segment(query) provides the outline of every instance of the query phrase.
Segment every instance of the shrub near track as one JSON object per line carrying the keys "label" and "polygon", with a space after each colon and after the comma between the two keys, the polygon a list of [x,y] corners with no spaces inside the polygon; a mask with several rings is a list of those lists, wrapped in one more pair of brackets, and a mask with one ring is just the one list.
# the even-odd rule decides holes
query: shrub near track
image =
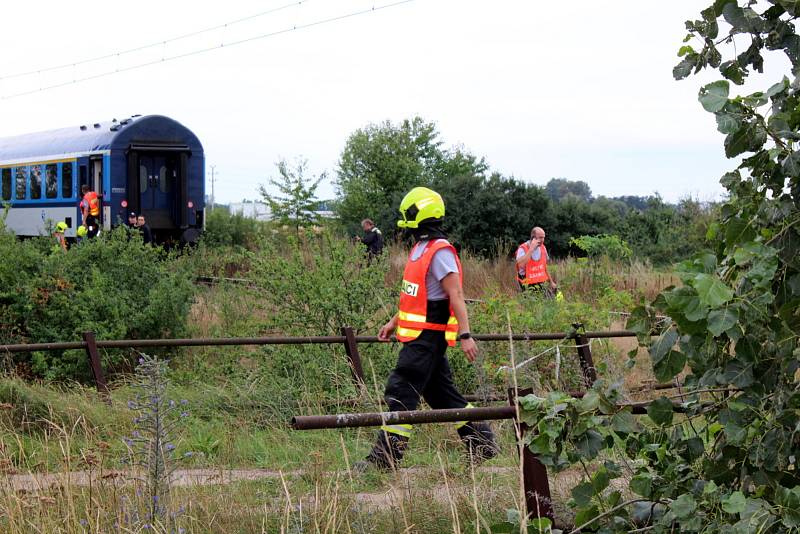
{"label": "shrub near track", "polygon": [[[21,242],[1,228],[0,256],[4,257],[2,272],[2,296],[0,300],[0,316],[3,320],[1,341],[5,343],[69,341],[80,340],[83,332],[92,331],[101,339],[176,337],[184,333],[193,291],[188,262],[178,261],[160,248],[144,245],[138,236],[129,237],[123,227],[97,238],[74,245],[66,253],[52,252],[45,246],[47,239]],[[11,363],[25,374],[53,380],[86,380],[90,378],[85,350],[18,353]],[[104,351],[103,363],[107,371],[128,370],[129,359],[125,351]]]}

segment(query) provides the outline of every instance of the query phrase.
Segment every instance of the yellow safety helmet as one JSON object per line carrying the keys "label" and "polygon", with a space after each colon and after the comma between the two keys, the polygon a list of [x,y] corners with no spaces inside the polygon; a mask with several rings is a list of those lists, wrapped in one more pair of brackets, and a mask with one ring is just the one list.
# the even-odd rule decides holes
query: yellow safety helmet
{"label": "yellow safety helmet", "polygon": [[68,227],[66,223],[62,221],[63,222],[58,222],[55,227],[55,232],[58,233],[64,233],[67,229]]}
{"label": "yellow safety helmet", "polygon": [[413,229],[418,228],[420,223],[429,219],[440,219],[444,217],[445,213],[445,206],[442,197],[436,192],[430,189],[423,187],[415,187],[405,195],[400,204],[399,210],[403,218],[397,222],[398,227],[408,229]]}
{"label": "yellow safety helmet", "polygon": [[87,228],[85,225],[81,225],[77,228],[76,233],[77,237],[82,238],[86,236],[88,232]]}

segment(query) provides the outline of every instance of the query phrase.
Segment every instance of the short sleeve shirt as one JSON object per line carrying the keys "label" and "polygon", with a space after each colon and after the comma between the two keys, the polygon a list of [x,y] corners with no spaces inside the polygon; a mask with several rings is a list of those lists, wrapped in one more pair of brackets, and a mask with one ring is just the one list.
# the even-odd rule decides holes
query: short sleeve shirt
{"label": "short sleeve shirt", "polygon": [[[532,254],[531,259],[535,261],[539,260],[541,256],[541,248],[537,247]],[[520,246],[516,252],[516,259],[522,258],[525,254],[525,250]],[[525,267],[524,265],[520,268],[518,268],[518,274],[524,278],[525,274]]]}
{"label": "short sleeve shirt", "polygon": [[[455,255],[452,250],[444,248],[437,251],[432,258],[430,267],[426,276],[427,300],[446,300],[448,297],[442,286],[441,282],[449,273],[458,273],[459,271]],[[416,260],[423,254],[430,242],[429,240],[420,241],[412,253],[411,260]]]}

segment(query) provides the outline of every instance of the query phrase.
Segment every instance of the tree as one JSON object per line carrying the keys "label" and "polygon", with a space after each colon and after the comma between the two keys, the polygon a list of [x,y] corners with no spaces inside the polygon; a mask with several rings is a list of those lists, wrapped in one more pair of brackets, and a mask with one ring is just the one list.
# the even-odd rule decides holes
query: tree
{"label": "tree", "polygon": [[[687,21],[687,43],[696,38],[699,50],[686,43],[678,50],[682,59],[672,73],[679,80],[709,68],[718,69],[722,78],[702,86],[697,97],[705,110],[715,115],[717,128],[724,136],[725,156],[741,161],[736,169],[720,179],[730,196],[707,231],[709,248],[678,265],[682,285],[665,289],[650,305],[634,308],[628,323],[648,352],[656,380],[668,383],[681,374],[684,415],[674,416],[672,400],[662,397],[647,407],[649,422],[642,426],[624,409],[607,402],[620,394],[610,381],[601,381],[579,401],[562,394],[523,398],[527,421],[536,421],[537,438],[530,444],[544,463],[560,467],[594,460],[606,449],[620,443],[618,454],[631,470],[626,481],[638,498],[627,500],[609,484],[624,471],[615,461],[605,461],[589,481],[573,488],[577,528],[621,533],[633,528],[634,518],[654,523],[646,528],[654,532],[706,532],[710,533],[797,532],[800,527],[800,438],[800,385],[800,195],[800,79],[800,38],[793,23],[800,15],[800,3],[795,0],[716,0],[695,20]],[[755,94],[733,95],[731,84],[742,85],[752,71],[762,72],[766,56],[777,56],[788,75]],[[725,21],[728,34],[720,36],[720,22]],[[690,214],[696,207],[686,204],[683,209]]]}
{"label": "tree", "polygon": [[398,125],[388,121],[378,124],[371,124],[351,134],[340,157],[336,182],[339,198],[336,204],[336,212],[342,222],[351,230],[355,230],[361,220],[368,217],[374,220],[387,234],[393,230],[398,216],[397,206],[407,191],[416,186],[432,186],[454,176],[479,175],[485,172],[487,167],[484,161],[473,156],[460,148],[445,150],[435,124],[417,116]]}
{"label": "tree", "polygon": [[548,196],[554,201],[559,201],[564,198],[567,194],[571,194],[586,202],[592,201],[592,193],[590,188],[586,182],[582,181],[574,181],[563,178],[553,178],[546,184],[545,189]]}
{"label": "tree", "polygon": [[498,248],[507,243],[517,244],[528,238],[533,225],[549,226],[552,221],[549,201],[541,187],[511,178],[506,178],[494,172],[489,178],[479,175],[462,175],[443,180],[436,187],[446,200],[445,227],[453,243],[487,256],[495,256]]}
{"label": "tree", "polygon": [[318,222],[317,210],[320,203],[316,197],[316,190],[319,184],[326,176],[324,172],[315,179],[307,179],[305,175],[307,168],[307,160],[298,158],[295,168],[291,169],[285,159],[281,160],[276,164],[280,177],[270,179],[269,183],[278,189],[279,194],[270,194],[264,185],[259,186],[259,192],[268,204],[271,210],[272,218],[281,224],[294,227],[296,232],[299,233],[300,228],[313,225]]}

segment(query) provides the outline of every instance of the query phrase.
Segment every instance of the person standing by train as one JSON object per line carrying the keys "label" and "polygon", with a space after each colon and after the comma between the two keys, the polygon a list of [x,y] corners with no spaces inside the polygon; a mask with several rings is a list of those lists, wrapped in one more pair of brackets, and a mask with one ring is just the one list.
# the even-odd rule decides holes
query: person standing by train
{"label": "person standing by train", "polygon": [[142,235],[143,243],[147,244],[151,244],[153,240],[152,237],[152,233],[150,227],[145,223],[145,215],[139,214],[137,218],[136,226]]}
{"label": "person standing by train", "polygon": [[87,183],[81,186],[82,197],[81,206],[82,220],[87,229],[87,238],[93,238],[99,234],[100,198],[91,188]]}
{"label": "person standing by train", "polygon": [[60,250],[63,254],[67,252],[67,244],[66,240],[65,233],[68,227],[64,221],[56,223],[53,234],[56,240],[57,244],[53,246],[53,252],[57,254]]}

